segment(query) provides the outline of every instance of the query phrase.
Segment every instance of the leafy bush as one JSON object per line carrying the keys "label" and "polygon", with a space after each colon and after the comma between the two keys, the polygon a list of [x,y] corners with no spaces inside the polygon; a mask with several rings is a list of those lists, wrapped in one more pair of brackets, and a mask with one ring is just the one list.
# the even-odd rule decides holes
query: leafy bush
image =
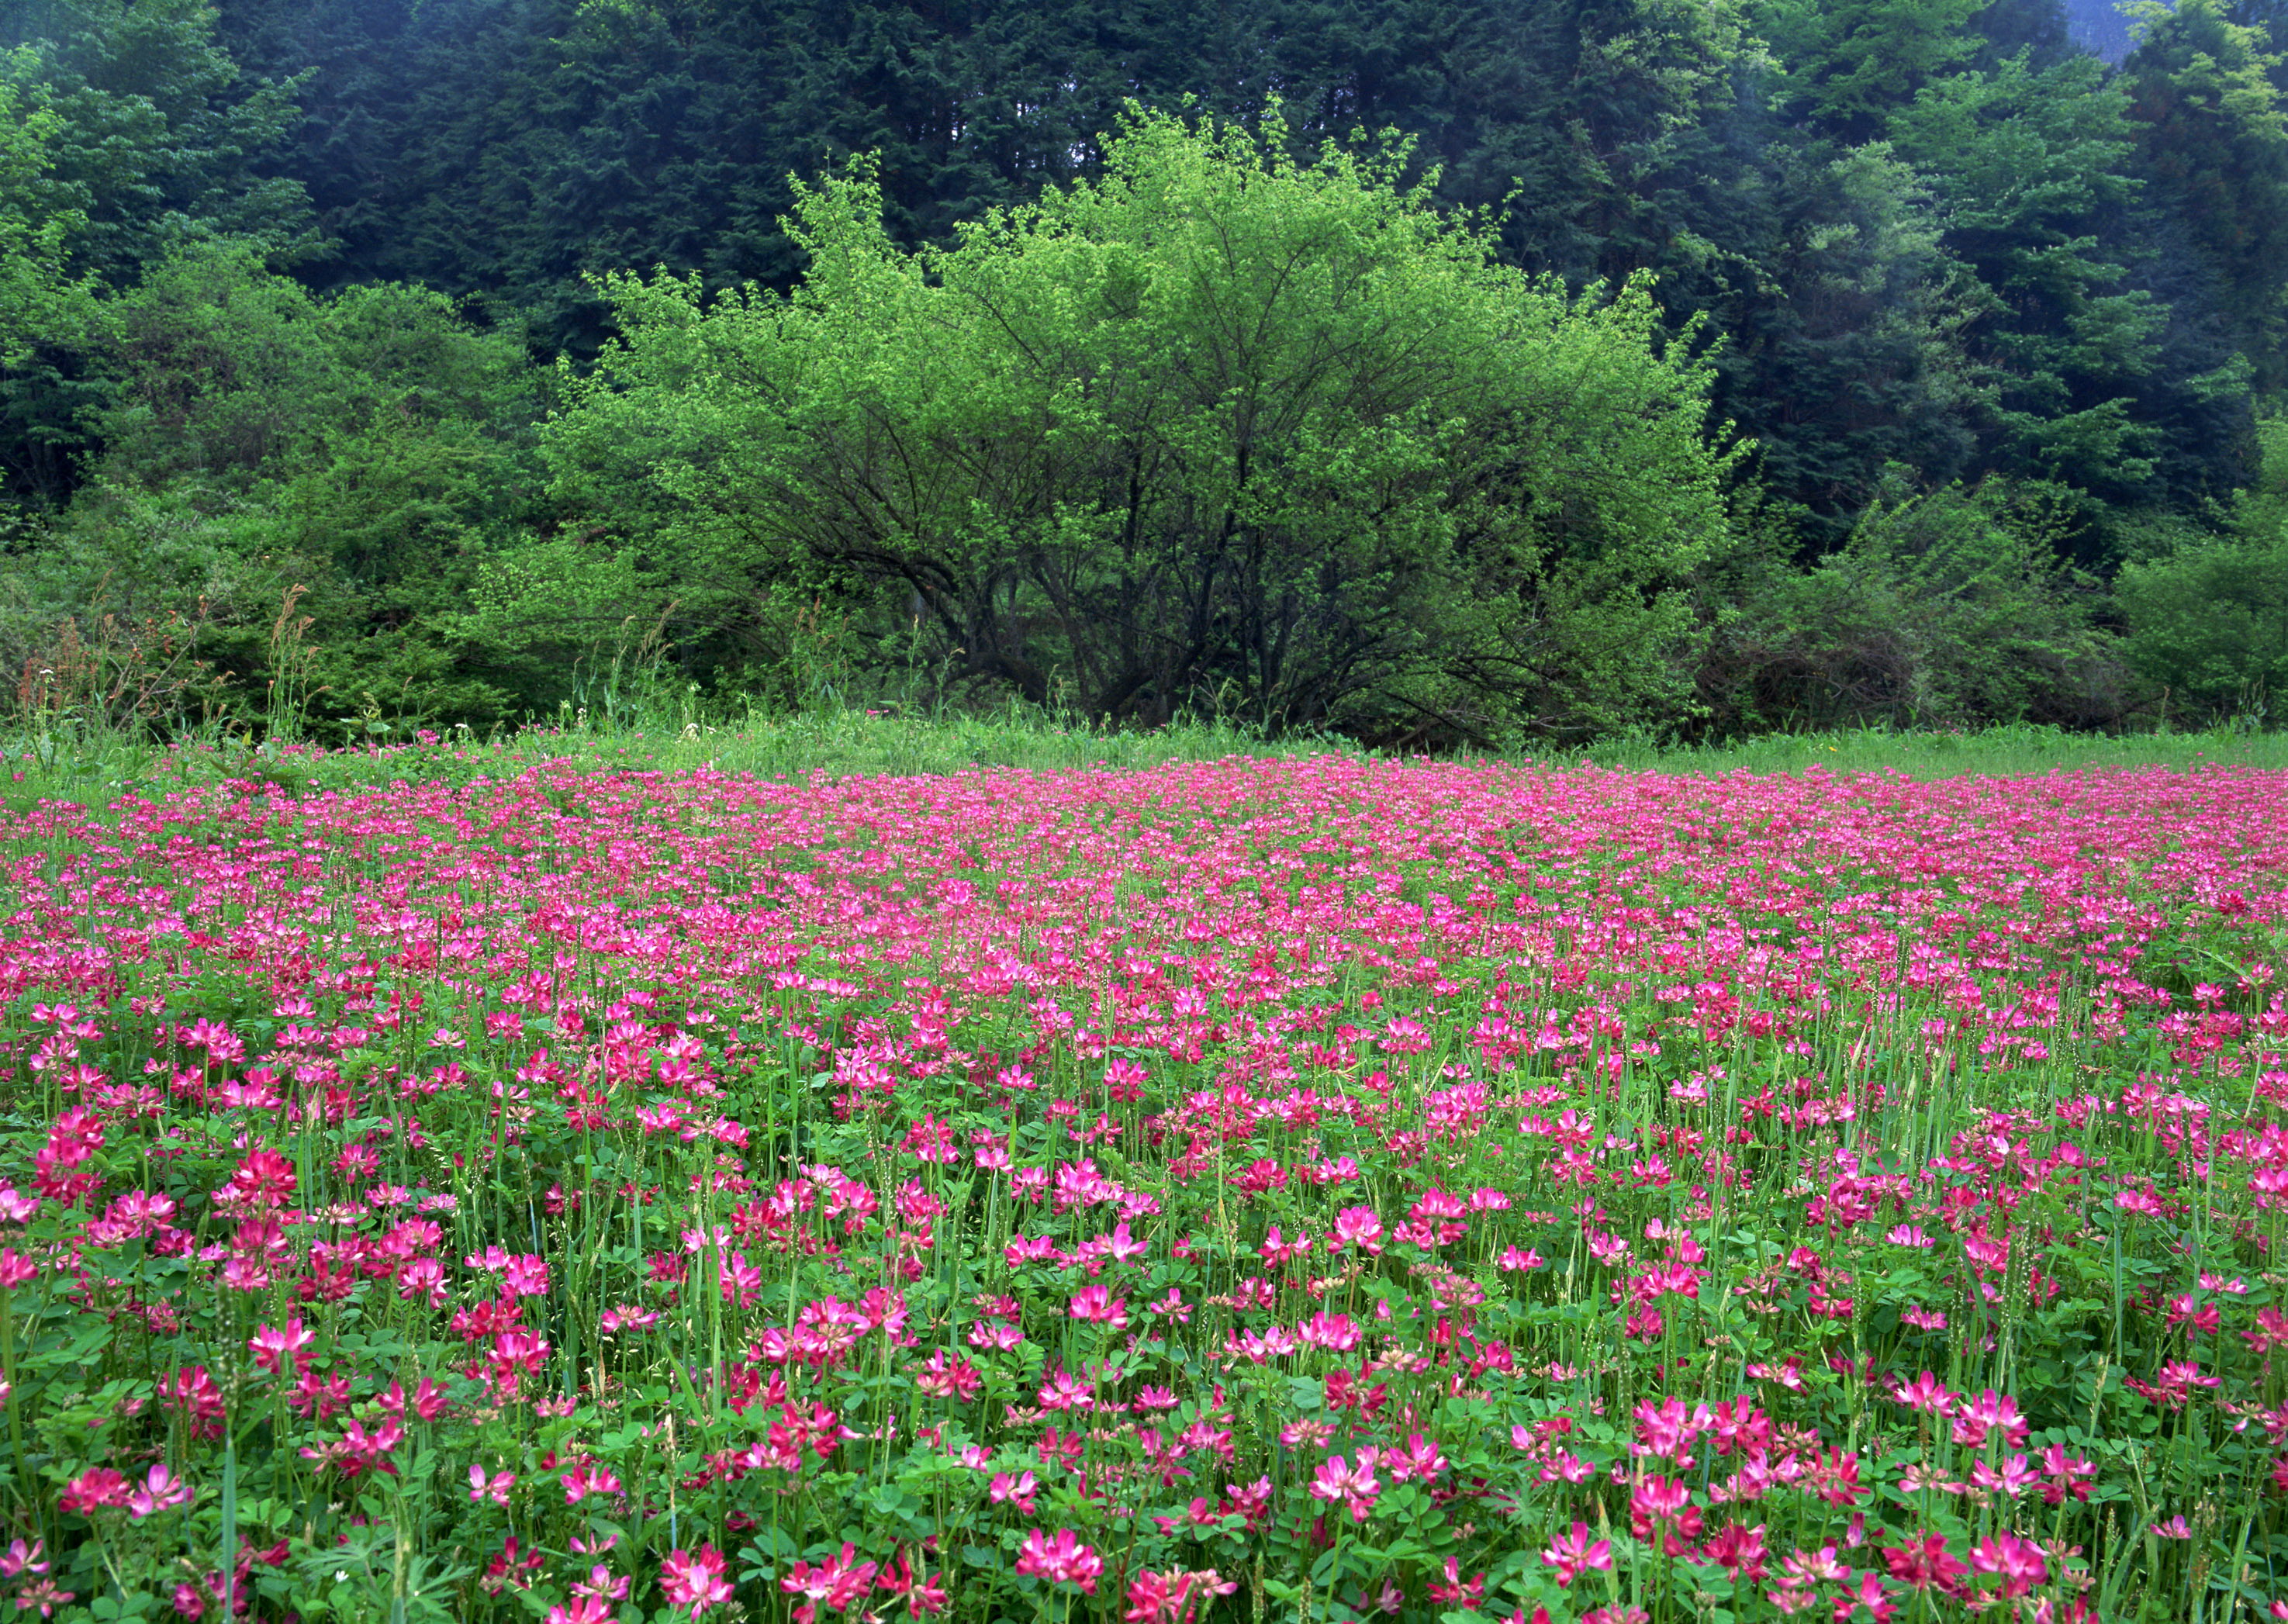
{"label": "leafy bush", "polygon": [[178,253],[105,309],[100,353],[115,384],[99,423],[107,451],[75,503],[25,548],[0,613],[0,649],[14,669],[68,617],[84,618],[100,602],[139,618],[175,614],[202,627],[203,653],[229,681],[224,709],[267,720],[273,639],[282,600],[296,588],[314,662],[308,681],[313,724],[338,733],[370,716],[491,718],[512,704],[514,674],[488,669],[483,648],[465,633],[467,595],[483,558],[528,519],[539,493],[531,423],[540,408],[532,371],[513,338],[471,332],[443,297],[407,287],[359,288],[326,299],[266,270],[250,249],[212,244]]}
{"label": "leafy bush", "polygon": [[2275,419],[2260,426],[2265,468],[2259,486],[2238,494],[2229,521],[2221,535],[2181,529],[2170,545],[2123,566],[2115,589],[2129,627],[2128,654],[2140,676],[2167,693],[2170,711],[2198,721],[2232,717],[2260,725],[2278,696],[2288,694],[2288,420]]}
{"label": "leafy bush", "polygon": [[1895,479],[1837,551],[1800,571],[1764,554],[1734,565],[1715,583],[1728,599],[1699,681],[1714,730],[1731,733],[1873,725],[1919,727],[2033,721],[2088,726],[2115,719],[2125,702],[2115,639],[2095,623],[2102,596],[2095,580],[2060,562],[2058,513],[2042,489],[1990,480],[1978,487],[1910,495]]}

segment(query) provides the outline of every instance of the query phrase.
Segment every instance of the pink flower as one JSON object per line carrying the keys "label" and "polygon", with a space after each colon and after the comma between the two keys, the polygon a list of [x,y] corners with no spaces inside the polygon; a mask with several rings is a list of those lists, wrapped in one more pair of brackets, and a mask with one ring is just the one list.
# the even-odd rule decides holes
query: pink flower
{"label": "pink flower", "polygon": [[1355,1469],[1339,1454],[1329,1457],[1318,1468],[1310,1488],[1312,1497],[1330,1502],[1331,1506],[1348,1502],[1355,1522],[1364,1522],[1380,1492],[1370,1457],[1362,1450],[1359,1463]]}
{"label": "pink flower", "polygon": [[139,1520],[157,1511],[183,1504],[190,1496],[191,1490],[163,1464],[154,1464],[148,1469],[144,1483],[129,1494],[126,1501],[132,1518]]}
{"label": "pink flower", "polygon": [[1074,1295],[1069,1303],[1069,1313],[1072,1318],[1084,1322],[1101,1324],[1115,1331],[1124,1329],[1128,1324],[1125,1300],[1111,1296],[1106,1286],[1098,1284],[1086,1287]]}
{"label": "pink flower", "polygon": [[233,1195],[250,1204],[263,1207],[281,1206],[292,1195],[298,1180],[295,1166],[279,1153],[258,1148],[249,1153],[229,1180],[228,1189]]}
{"label": "pink flower", "polygon": [[76,1593],[61,1590],[54,1580],[42,1580],[20,1591],[14,1601],[19,1613],[36,1609],[43,1619],[52,1617],[54,1607],[71,1604]]}
{"label": "pink flower", "polygon": [[1234,1594],[1237,1582],[1222,1579],[1213,1568],[1196,1572],[1177,1570],[1163,1573],[1143,1571],[1128,1587],[1125,1624],[1185,1624],[1204,1612],[1215,1596]]}
{"label": "pink flower", "polygon": [[1344,1209],[1337,1215],[1333,1227],[1333,1244],[1338,1248],[1355,1247],[1363,1251],[1380,1254],[1385,1227],[1382,1221],[1371,1207],[1355,1206]]}
{"label": "pink flower", "polygon": [[304,1351],[315,1340],[314,1333],[306,1328],[298,1315],[290,1319],[283,1331],[265,1324],[258,1327],[256,1335],[249,1339],[248,1345],[258,1367],[273,1374],[280,1373],[282,1361],[290,1356],[298,1369],[306,1366],[309,1358]]}
{"label": "pink flower", "polygon": [[1568,1587],[1583,1570],[1610,1571],[1612,1563],[1609,1540],[1589,1541],[1586,1523],[1576,1519],[1569,1537],[1554,1540],[1541,1554],[1544,1563],[1555,1568],[1560,1587]]}
{"label": "pink flower", "polygon": [[1006,1472],[997,1473],[989,1487],[989,1500],[994,1504],[1011,1503],[1021,1515],[1032,1515],[1037,1482],[1033,1471],[1026,1470],[1013,1477]]}
{"label": "pink flower", "polygon": [[573,1465],[565,1476],[561,1483],[568,1505],[576,1504],[590,1493],[616,1494],[622,1492],[622,1482],[608,1469],[588,1462]]}
{"label": "pink flower", "polygon": [[592,1599],[600,1603],[624,1600],[629,1593],[631,1580],[624,1576],[615,1576],[606,1565],[595,1564],[586,1580],[574,1582],[571,1588],[573,1596]]}
{"label": "pink flower", "polygon": [[686,1608],[695,1620],[711,1608],[732,1599],[735,1588],[724,1577],[726,1560],[717,1549],[708,1544],[694,1554],[673,1549],[662,1560],[660,1583],[671,1608]]}
{"label": "pink flower", "polygon": [[1955,1395],[1937,1382],[1932,1372],[1925,1370],[1915,1382],[1910,1383],[1902,1379],[1895,1383],[1891,1394],[1898,1402],[1912,1409],[1933,1414],[1945,1414],[1954,1403]]}
{"label": "pink flower", "polygon": [[95,1466],[68,1482],[59,1502],[63,1512],[89,1515],[98,1509],[126,1505],[130,1490],[123,1475],[114,1469]]}
{"label": "pink flower", "polygon": [[1971,1567],[1977,1572],[2002,1577],[2002,1594],[2006,1597],[2021,1597],[2048,1580],[2047,1565],[2038,1548],[2006,1529],[1981,1541],[1971,1552]]}
{"label": "pink flower", "polygon": [[839,1553],[814,1565],[798,1560],[780,1580],[782,1590],[806,1598],[792,1610],[798,1624],[810,1624],[820,1605],[833,1611],[844,1611],[864,1596],[878,1568],[876,1563],[857,1561],[854,1545],[846,1541]]}
{"label": "pink flower", "polygon": [[1954,1411],[1953,1441],[1970,1447],[1982,1446],[1990,1430],[1999,1428],[2011,1446],[2023,1446],[2029,1435],[2029,1425],[2010,1398],[1989,1389],[1974,1399],[1962,1399]]}
{"label": "pink flower", "polygon": [[1418,1477],[1426,1482],[1433,1482],[1446,1470],[1448,1463],[1435,1443],[1426,1440],[1420,1433],[1412,1433],[1404,1452],[1390,1451],[1384,1456],[1394,1480],[1402,1484]]}
{"label": "pink flower", "polygon": [[1020,1553],[1016,1572],[1021,1575],[1038,1576],[1051,1582],[1073,1582],[1086,1593],[1094,1594],[1096,1578],[1102,1572],[1103,1561],[1090,1547],[1079,1543],[1074,1532],[1068,1528],[1046,1537],[1037,1529],[1029,1532]]}
{"label": "pink flower", "polygon": [[1443,1583],[1434,1580],[1429,1586],[1429,1596],[1435,1602],[1458,1604],[1465,1610],[1476,1611],[1482,1604],[1486,1574],[1482,1572],[1468,1580],[1461,1580],[1458,1557],[1450,1553],[1445,1561],[1445,1580]]}

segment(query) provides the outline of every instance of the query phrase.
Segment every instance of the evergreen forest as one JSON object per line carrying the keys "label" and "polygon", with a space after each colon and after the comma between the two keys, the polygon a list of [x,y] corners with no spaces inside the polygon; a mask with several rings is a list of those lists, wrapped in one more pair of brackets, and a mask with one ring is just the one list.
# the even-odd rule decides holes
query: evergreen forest
{"label": "evergreen forest", "polygon": [[339,742],[650,703],[917,708],[1024,706],[1116,726],[1201,717],[1408,749],[1563,747],[1616,735],[1706,741],[1831,726],[2266,727],[2288,694],[2288,0],[0,0],[0,709],[40,727],[229,728]]}

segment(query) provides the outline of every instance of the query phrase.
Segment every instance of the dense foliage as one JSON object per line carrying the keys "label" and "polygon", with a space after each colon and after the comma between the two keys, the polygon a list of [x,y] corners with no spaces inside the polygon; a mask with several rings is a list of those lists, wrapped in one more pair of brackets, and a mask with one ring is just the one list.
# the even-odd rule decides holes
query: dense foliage
{"label": "dense foliage", "polygon": [[490,777],[484,751],[435,749],[373,761],[369,788],[321,795],[204,774],[108,805],[0,812],[0,1350],[7,1381],[0,1592],[19,1617],[402,1620],[925,1620],[1174,1624],[1625,1624],[2274,1617],[2288,1586],[2281,1211],[2288,1197],[2284,774],[2216,768],[1913,782],[1888,773],[1707,778],[1333,759],[785,783],[562,761]]}
{"label": "dense foliage", "polygon": [[[2288,374],[2288,122],[2276,0],[2191,0],[2124,20],[2050,0],[1418,0],[1363,9],[1311,0],[1115,8],[1074,0],[846,4],[768,0],[8,0],[0,5],[1,654],[25,708],[88,722],[218,717],[271,725],[282,683],[330,735],[427,720],[501,721],[623,692],[630,676],[775,699],[1053,699],[1116,718],[1203,708],[1384,741],[1752,732],[1813,721],[2117,725],[2266,715],[2280,658],[2268,560],[2284,546],[2260,429]],[[669,401],[666,300],[722,337],[861,296],[815,257],[815,198],[864,196],[874,256],[929,297],[881,332],[844,312],[862,345],[803,408],[814,443],[865,364],[885,364],[955,305],[933,279],[1005,258],[1054,279],[1045,245],[1102,230],[1154,243],[1134,273],[1183,274],[1169,225],[1252,170],[1299,186],[1352,174],[1356,215],[1402,218],[1439,275],[1562,303],[1561,331],[1630,330],[1598,389],[1542,420],[1538,465],[1490,471],[1491,394],[1450,422],[1395,424],[1396,377],[1307,408],[1331,448],[1316,511],[1355,505],[1377,459],[1451,452],[1451,474],[1286,551],[1253,584],[1224,547],[1262,534],[1209,471],[1180,494],[1208,545],[1042,530],[1106,522],[1116,463],[1172,375],[1072,416],[1050,375],[899,407],[967,412],[926,432],[996,460],[958,526],[870,551],[759,520],[764,469],[732,479],[678,434],[712,435],[773,410],[751,345]],[[1610,448],[1641,353],[1692,382],[1726,513],[1680,519],[1658,568],[1603,553],[1585,606],[1568,600],[1547,503]],[[1061,366],[1105,368],[1120,321],[1052,301],[1026,307]],[[1482,514],[1516,495],[1543,562],[1499,561],[1458,508],[1470,479]],[[1214,345],[1216,315],[1157,286],[1140,305],[1163,351]],[[622,385],[654,403],[640,435],[690,476],[678,486],[600,436]],[[1095,463],[1026,474],[1011,413],[1035,389],[1034,450],[1096,432]],[[1371,271],[1361,247],[1348,270],[1394,333],[1432,284]],[[1188,411],[1267,359],[1216,352]],[[1048,555],[1130,547],[1115,568]],[[1280,289],[1283,322],[1325,290]],[[1124,177],[1156,162],[1166,184],[1136,194]],[[1280,607],[1306,553],[1318,579]],[[1905,630],[1871,650],[1870,614]],[[1430,342],[1458,355],[1459,314]]]}
{"label": "dense foliage", "polygon": [[[1345,155],[1301,170],[1235,131],[1206,143],[1171,119],[1141,120],[1116,145],[1106,176],[981,223],[945,254],[903,255],[885,237],[874,185],[846,183],[799,200],[794,232],[813,268],[796,298],[732,297],[704,312],[692,282],[608,282],[625,333],[548,435],[560,494],[647,555],[650,573],[700,626],[735,623],[775,582],[828,571],[894,584],[965,672],[997,677],[1038,703],[1065,683],[1085,714],[1164,721],[1203,695],[1260,724],[1384,731],[1417,715],[1484,734],[1529,722],[1582,731],[1656,701],[1691,616],[1683,582],[1726,539],[1721,456],[1704,439],[1705,381],[1667,345],[1642,289],[1583,304],[1490,263],[1483,242]],[[649,483],[650,511],[627,511],[622,495]]]}

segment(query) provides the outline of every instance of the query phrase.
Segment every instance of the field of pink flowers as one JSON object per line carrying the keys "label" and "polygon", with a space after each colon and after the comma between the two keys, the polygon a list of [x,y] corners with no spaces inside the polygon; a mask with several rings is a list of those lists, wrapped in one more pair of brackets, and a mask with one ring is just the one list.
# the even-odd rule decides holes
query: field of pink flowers
{"label": "field of pink flowers", "polygon": [[2288,1619],[2288,1275],[2273,1262],[2288,1188],[2288,775],[2217,769],[1936,781],[1867,775],[1709,779],[1517,767],[1236,760],[1150,770],[798,783],[545,767],[510,780],[299,796],[247,783],[0,816],[0,1338],[6,1391],[0,1602],[16,1618],[919,1620],[1153,1624],[1590,1620]]}

